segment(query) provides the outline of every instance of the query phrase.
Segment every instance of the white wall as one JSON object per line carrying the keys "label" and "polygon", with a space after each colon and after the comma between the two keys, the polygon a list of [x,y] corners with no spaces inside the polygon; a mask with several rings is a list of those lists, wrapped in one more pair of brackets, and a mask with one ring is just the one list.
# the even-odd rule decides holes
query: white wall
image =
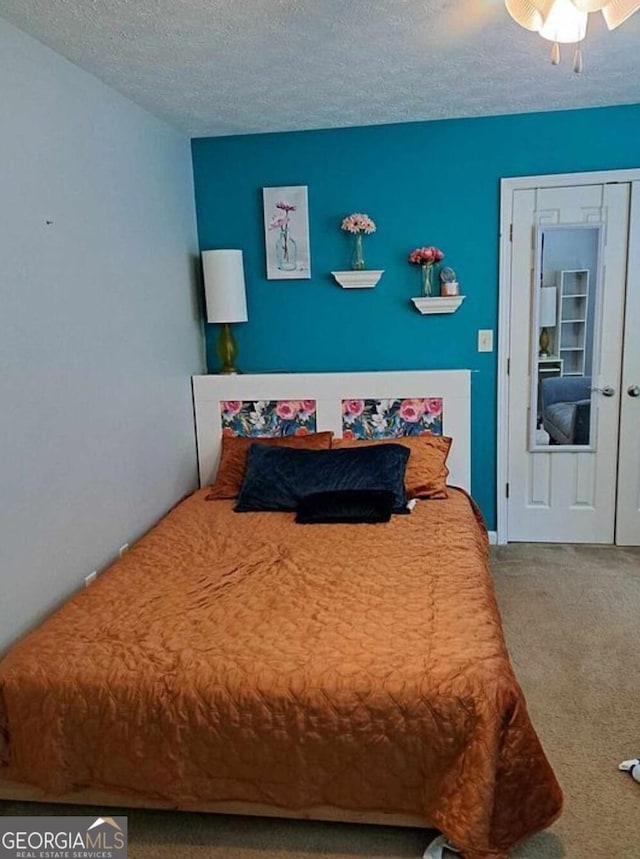
{"label": "white wall", "polygon": [[189,375],[203,370],[203,350],[194,274],[197,251],[190,142],[83,71],[0,19],[0,456],[0,649],[27,629],[81,584],[85,575],[110,563],[122,543],[133,541],[196,483],[196,460]]}

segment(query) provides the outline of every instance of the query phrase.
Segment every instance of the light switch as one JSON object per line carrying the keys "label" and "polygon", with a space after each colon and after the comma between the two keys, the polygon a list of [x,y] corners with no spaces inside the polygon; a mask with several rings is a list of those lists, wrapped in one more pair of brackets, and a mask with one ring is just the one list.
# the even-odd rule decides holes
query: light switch
{"label": "light switch", "polygon": [[478,332],[478,352],[493,352],[493,329],[480,329]]}

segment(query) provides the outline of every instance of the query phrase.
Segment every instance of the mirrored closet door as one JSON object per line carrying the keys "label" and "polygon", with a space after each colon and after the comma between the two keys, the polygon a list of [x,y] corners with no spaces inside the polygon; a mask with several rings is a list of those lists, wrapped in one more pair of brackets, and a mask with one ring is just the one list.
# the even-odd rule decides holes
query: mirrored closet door
{"label": "mirrored closet door", "polygon": [[640,325],[640,299],[628,303],[626,332],[625,313],[631,184],[617,184],[514,190],[511,274],[511,345],[509,387],[508,540],[640,544],[640,455],[629,447],[640,426],[640,397],[632,392],[634,374],[640,367],[640,355],[630,354],[635,347],[631,317]]}

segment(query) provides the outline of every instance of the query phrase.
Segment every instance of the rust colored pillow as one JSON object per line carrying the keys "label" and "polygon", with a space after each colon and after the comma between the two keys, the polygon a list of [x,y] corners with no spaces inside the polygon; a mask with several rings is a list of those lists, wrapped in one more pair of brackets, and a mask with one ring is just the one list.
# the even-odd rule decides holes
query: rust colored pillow
{"label": "rust colored pillow", "polygon": [[361,445],[373,445],[390,443],[403,445],[409,448],[411,452],[405,474],[405,486],[408,498],[447,499],[446,481],[449,473],[446,462],[452,441],[451,437],[427,435],[371,440],[337,439],[332,440],[332,448],[350,447]]}
{"label": "rust colored pillow", "polygon": [[206,496],[206,500],[220,500],[236,498],[240,491],[246,468],[249,446],[254,443],[312,450],[330,449],[333,432],[321,432],[307,435],[270,438],[238,437],[229,437],[223,436],[220,460],[216,478],[211,488],[211,492]]}

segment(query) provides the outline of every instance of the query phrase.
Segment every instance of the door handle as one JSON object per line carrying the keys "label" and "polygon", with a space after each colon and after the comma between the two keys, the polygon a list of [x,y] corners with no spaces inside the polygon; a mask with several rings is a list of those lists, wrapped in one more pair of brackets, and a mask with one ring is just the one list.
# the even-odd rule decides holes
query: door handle
{"label": "door handle", "polygon": [[640,386],[636,385],[632,385],[628,388],[627,392],[629,396],[635,398],[640,397]]}
{"label": "door handle", "polygon": [[[596,387],[591,389],[592,391],[601,393],[604,397],[613,397],[615,394],[615,390],[611,385],[607,385],[601,388]],[[640,389],[638,389],[638,394],[640,394]],[[634,394],[633,396],[638,396]]]}

